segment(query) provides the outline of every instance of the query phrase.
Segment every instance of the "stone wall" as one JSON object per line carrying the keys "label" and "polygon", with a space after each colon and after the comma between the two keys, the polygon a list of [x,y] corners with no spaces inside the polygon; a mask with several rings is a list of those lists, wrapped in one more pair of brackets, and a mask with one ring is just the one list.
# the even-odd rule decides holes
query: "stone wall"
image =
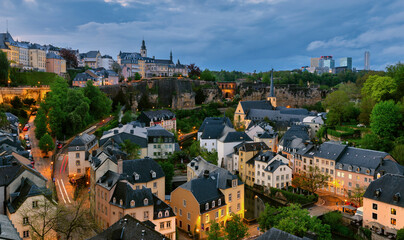
{"label": "stone wall", "polygon": [[5,87],[1,87],[0,90],[0,103],[9,102],[13,97],[17,96],[21,99],[30,98],[32,98],[38,102],[46,96],[46,95],[50,90],[49,86],[44,86],[40,87],[10,87],[12,88]]}

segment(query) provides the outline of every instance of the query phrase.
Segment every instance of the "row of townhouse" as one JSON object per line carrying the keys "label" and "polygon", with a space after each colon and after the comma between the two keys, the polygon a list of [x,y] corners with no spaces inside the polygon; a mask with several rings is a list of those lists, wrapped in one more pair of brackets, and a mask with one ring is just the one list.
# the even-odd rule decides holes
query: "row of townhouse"
{"label": "row of townhouse", "polygon": [[121,66],[123,75],[125,79],[132,77],[134,77],[136,73],[140,74],[143,78],[158,77],[171,77],[175,75],[181,76],[185,77],[188,76],[188,70],[186,65],[181,64],[179,60],[175,64],[173,61],[172,52],[170,52],[170,59],[157,59],[153,56],[153,58],[147,57],[147,51],[144,39],[141,46],[140,52],[120,52],[117,57],[117,63]]}
{"label": "row of townhouse", "polygon": [[105,132],[104,133],[99,142],[94,135],[84,134],[76,136],[74,140],[69,144],[68,151],[69,166],[68,168],[70,177],[76,178],[84,176],[86,174],[90,175],[90,163],[93,154],[97,154],[96,150],[98,149],[99,145],[103,145],[110,141],[119,145],[128,140],[133,143],[137,144],[140,147],[139,152],[139,158],[149,157],[158,158],[166,158],[179,149],[178,143],[175,142],[174,134],[170,132],[158,125],[146,128],[140,127],[138,123],[134,122],[124,125],[120,124],[118,127]]}
{"label": "row of townhouse", "polygon": [[244,216],[244,183],[239,180],[237,176],[224,169],[209,163],[201,157],[199,157],[192,160],[187,166],[187,171],[188,181],[174,190],[171,194],[171,204],[177,217],[177,227],[187,232],[197,235],[201,238],[206,238],[212,221],[216,222],[223,226],[231,219],[231,214],[236,214],[243,218]]}
{"label": "row of townhouse", "polygon": [[318,146],[309,144],[296,152],[293,158],[290,158],[290,164],[295,174],[303,174],[311,167],[318,167],[321,172],[329,176],[328,185],[323,190],[344,196],[358,188],[367,188],[371,182],[387,173],[404,175],[404,168],[395,161],[388,153],[366,149],[357,148],[333,142],[326,142]]}
{"label": "row of townhouse", "polygon": [[85,87],[88,81],[92,81],[94,86],[114,85],[118,84],[119,80],[119,77],[117,73],[112,70],[108,70],[103,67],[93,69],[89,69],[82,73],[78,73],[72,81],[72,86],[75,87]]}
{"label": "row of townhouse", "polygon": [[11,66],[20,67],[24,69],[34,70],[46,72],[50,72],[55,73],[59,75],[66,73],[66,61],[59,55],[58,51],[51,51],[49,47],[27,42],[22,42],[14,41],[10,33],[6,32],[0,34],[0,49],[7,54],[7,58],[11,65]]}

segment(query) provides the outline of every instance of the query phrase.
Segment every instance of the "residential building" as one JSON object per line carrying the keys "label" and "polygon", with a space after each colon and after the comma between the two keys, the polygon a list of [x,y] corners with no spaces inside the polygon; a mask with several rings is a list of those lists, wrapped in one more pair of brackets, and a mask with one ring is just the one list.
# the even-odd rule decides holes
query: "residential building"
{"label": "residential building", "polygon": [[105,55],[101,57],[101,62],[99,66],[100,67],[101,67],[107,70],[112,70],[112,66],[114,62],[114,61],[111,56],[107,55]]}
{"label": "residential building", "polygon": [[229,132],[236,132],[236,131],[230,121],[227,117],[221,117],[212,118],[210,117],[205,119],[198,131],[197,138],[200,142],[200,147],[205,149],[209,152],[218,151],[218,140]]}
{"label": "residential building", "polygon": [[203,177],[203,174],[205,170],[212,172],[218,169],[219,169],[219,167],[207,161],[200,156],[199,156],[191,160],[187,165],[187,181],[189,181],[192,179],[200,177]]}
{"label": "residential building", "polygon": [[7,54],[7,58],[10,63],[11,66],[19,66],[20,62],[19,57],[19,47],[17,41],[16,43],[8,31],[5,33],[1,33],[0,36],[0,50],[1,50]]}
{"label": "residential building", "polygon": [[210,227],[210,221],[215,221],[223,227],[230,218],[232,213],[240,215],[242,219],[244,216],[244,185],[237,177],[224,169],[220,168],[210,172],[206,170],[200,178],[194,178],[186,183],[176,188],[171,194],[171,205],[174,209],[174,212],[177,216],[177,226],[183,230],[199,236],[202,239],[207,237],[206,233]]}
{"label": "residential building", "polygon": [[0,215],[0,230],[1,228],[0,235],[0,239],[11,240],[22,240],[22,239],[19,235],[15,227],[10,220],[6,215]]}
{"label": "residential building", "polygon": [[92,152],[98,148],[98,142],[95,136],[85,133],[75,137],[69,145],[68,150],[68,173],[69,177],[72,177],[76,179],[81,177],[85,175],[85,174],[89,174],[90,162],[89,162]]}
{"label": "residential building", "polygon": [[198,130],[197,137],[198,141],[205,130],[206,127],[207,129],[209,125],[224,125],[230,128],[234,128],[229,118],[227,117],[206,117]]}
{"label": "residential building", "polygon": [[98,85],[97,78],[95,78],[89,74],[85,72],[83,73],[78,73],[72,81],[72,86],[75,87],[85,87],[87,83],[87,81],[93,81],[94,85]]}
{"label": "residential building", "polygon": [[66,72],[66,60],[65,60],[59,55],[54,54],[56,53],[51,52],[46,55],[46,72],[50,72],[55,73],[59,75],[67,73]]}
{"label": "residential building", "polygon": [[255,163],[254,156],[260,152],[264,152],[269,151],[269,147],[265,143],[259,142],[255,142],[251,143],[242,143],[234,147],[233,162],[233,168],[235,172],[238,172],[240,177],[243,182],[250,186],[254,185],[255,179]]}
{"label": "residential building", "polygon": [[168,110],[158,110],[154,111],[142,111],[138,118],[137,119],[138,121],[144,123],[146,127],[151,127],[156,125],[160,125],[161,126],[165,129],[169,131],[173,131],[176,132],[176,118],[175,114]]}
{"label": "residential building", "polygon": [[147,128],[148,151],[148,155],[149,157],[160,158],[166,158],[170,155],[172,155],[175,151],[179,149],[178,144],[175,143],[175,141],[174,134],[168,131],[159,125],[155,125],[155,126]]}
{"label": "residential building", "polygon": [[309,133],[310,129],[308,126],[304,125],[292,125],[284,134],[282,138],[279,142],[279,149],[283,154],[287,155],[287,158],[290,159],[292,165],[293,163],[293,156],[297,151],[305,146],[309,143],[310,143],[310,138]]}
{"label": "residential building", "polygon": [[237,86],[236,82],[218,82],[215,84],[217,84],[222,93],[222,97],[228,99],[228,98],[232,99],[235,95],[236,94]]}
{"label": "residential building", "polygon": [[83,67],[87,66],[94,69],[100,67],[101,63],[101,55],[99,51],[88,51],[90,52],[78,54],[80,55],[79,56],[78,63],[79,67]]}
{"label": "residential building", "polygon": [[[243,142],[252,142],[253,140],[244,132],[239,132],[231,131],[233,132],[228,132],[221,137],[217,141],[218,164],[218,166],[223,167],[225,167],[227,164],[226,160],[228,160],[232,154],[234,150],[233,149],[235,146],[240,144]],[[230,156],[227,159],[226,156]]]}
{"label": "residential building", "polygon": [[340,67],[345,67],[349,70],[352,70],[352,57],[342,57],[344,58],[340,58]]}
{"label": "residential building", "polygon": [[254,184],[268,188],[272,188],[270,187],[281,189],[292,185],[292,170],[289,166],[289,160],[285,157],[279,154],[278,154],[269,151],[265,152],[261,152],[254,157],[255,165],[255,180]]}
{"label": "residential building", "polygon": [[310,139],[311,139],[315,138],[318,131],[321,127],[323,124],[324,126],[324,121],[321,116],[307,116],[309,117],[305,117],[302,122],[303,124],[309,126],[310,128]]}
{"label": "residential building", "polygon": [[401,195],[403,195],[404,175],[387,174],[372,182],[371,182],[363,196],[363,226],[367,228],[371,228],[384,234],[388,233],[397,234],[397,230],[404,228],[404,200]]}
{"label": "residential building", "polygon": [[30,69],[29,66],[29,42],[17,42],[17,44],[19,48],[19,62],[20,66],[24,69]]}
{"label": "residential building", "polygon": [[148,137],[147,133],[148,133],[147,129],[143,127],[134,126],[133,124],[129,123],[125,125],[120,124],[119,126],[108,131],[105,131],[99,142],[100,145],[104,145],[110,139],[114,141],[114,143],[121,144],[128,140],[133,143],[140,147],[139,153],[139,157],[142,158],[149,156],[148,151]]}
{"label": "residential building", "polygon": [[277,152],[278,146],[278,134],[273,130],[272,126],[265,122],[252,122],[249,126],[245,132],[254,142],[264,142],[269,147],[271,152]]}
{"label": "residential building", "polygon": [[46,53],[45,48],[38,44],[31,44],[29,47],[28,52],[29,50],[29,66],[33,69],[38,71],[45,72],[46,70]]}
{"label": "residential building", "polygon": [[[130,240],[134,239],[151,240],[166,240],[168,236],[165,236],[159,232],[149,226],[151,225],[141,221],[140,221],[127,214],[108,228],[102,232],[88,240],[116,240],[118,235],[120,240]],[[174,237],[169,239],[175,239]]]}

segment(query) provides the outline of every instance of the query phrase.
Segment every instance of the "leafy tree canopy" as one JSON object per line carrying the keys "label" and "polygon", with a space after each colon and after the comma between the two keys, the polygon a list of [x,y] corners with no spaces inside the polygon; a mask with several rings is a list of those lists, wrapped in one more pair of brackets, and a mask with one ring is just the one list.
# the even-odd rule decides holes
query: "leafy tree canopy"
{"label": "leafy tree canopy", "polygon": [[383,101],[375,105],[372,111],[370,118],[370,125],[373,133],[377,134],[379,137],[384,138],[390,139],[395,136],[399,135],[399,131],[400,127],[401,129],[403,116],[402,117],[401,107],[399,104],[395,104],[393,100]]}

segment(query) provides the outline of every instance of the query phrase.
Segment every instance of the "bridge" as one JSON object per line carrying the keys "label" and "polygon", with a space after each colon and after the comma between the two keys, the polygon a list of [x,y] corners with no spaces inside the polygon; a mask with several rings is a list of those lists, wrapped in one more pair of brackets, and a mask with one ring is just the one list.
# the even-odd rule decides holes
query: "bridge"
{"label": "bridge", "polygon": [[26,86],[23,86],[19,87],[1,87],[0,90],[0,103],[9,102],[17,95],[20,99],[31,98],[38,102],[42,100],[50,90],[49,86],[32,87]]}

